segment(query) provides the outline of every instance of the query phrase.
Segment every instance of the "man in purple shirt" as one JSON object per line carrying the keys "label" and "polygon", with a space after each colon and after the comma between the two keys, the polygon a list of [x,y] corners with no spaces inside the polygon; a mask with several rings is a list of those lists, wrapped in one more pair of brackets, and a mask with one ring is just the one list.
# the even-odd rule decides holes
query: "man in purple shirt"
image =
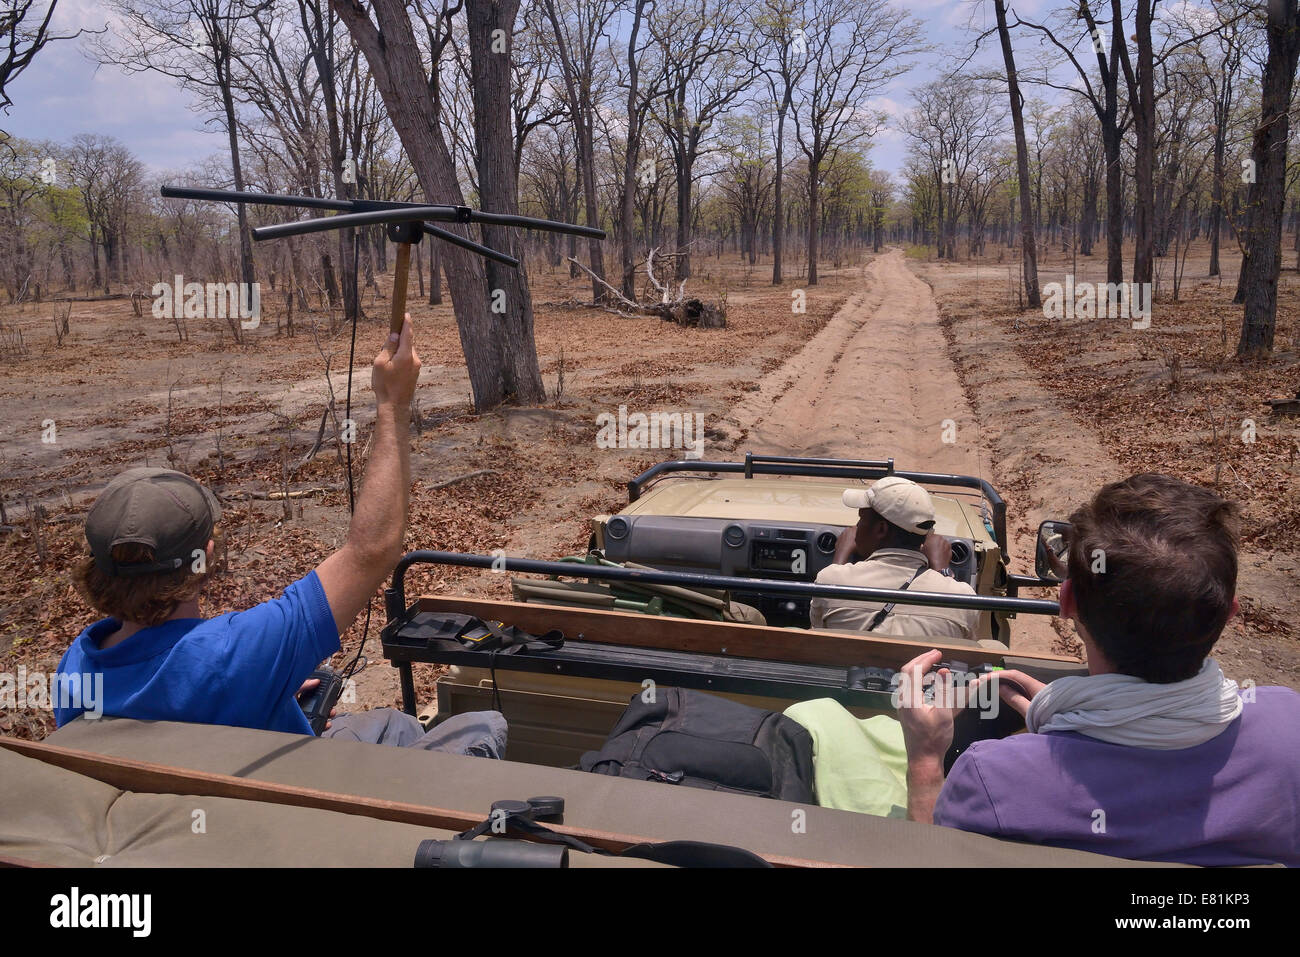
{"label": "man in purple shirt", "polygon": [[[1237,608],[1236,508],[1211,492],[1164,475],[1142,474],[1107,486],[1072,516],[1066,579],[1060,589],[1061,614],[1073,620],[1086,649],[1089,675],[1042,683],[1018,671],[1002,671],[982,680],[997,680],[1000,700],[1025,716],[1028,733],[974,743],[957,759],[945,781],[942,760],[952,741],[956,702],[937,697],[937,705],[905,690],[898,712],[908,752],[909,818],[1002,837],[1135,859],[1215,866],[1278,863],[1300,867],[1300,695],[1288,688],[1239,686],[1225,678],[1209,653]],[[918,690],[941,654],[936,650],[920,656],[903,668],[906,686]]]}

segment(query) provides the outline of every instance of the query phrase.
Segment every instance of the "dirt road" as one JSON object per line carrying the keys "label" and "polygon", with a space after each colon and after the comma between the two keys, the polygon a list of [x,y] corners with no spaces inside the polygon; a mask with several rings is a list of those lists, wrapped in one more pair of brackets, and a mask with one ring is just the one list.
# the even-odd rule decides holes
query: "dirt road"
{"label": "dirt road", "polygon": [[946,350],[931,289],[908,269],[900,251],[894,250],[874,261],[867,271],[866,289],[851,298],[830,323],[796,355],[762,381],[761,387],[732,411],[737,425],[748,433],[747,449],[757,452],[863,458],[895,458],[900,468],[977,473],[987,458],[979,444],[978,429]]}
{"label": "dirt road", "polygon": [[[973,412],[951,356],[930,286],[915,275],[898,249],[880,256],[867,268],[865,287],[851,298],[821,331],[732,410],[728,437],[735,449],[778,454],[881,459],[893,457],[899,469],[977,475],[998,484],[995,450]],[[1014,646],[1027,651],[1071,650],[1048,619],[1021,617],[1014,625]],[[1012,570],[1029,574],[1034,530],[1010,515]]]}

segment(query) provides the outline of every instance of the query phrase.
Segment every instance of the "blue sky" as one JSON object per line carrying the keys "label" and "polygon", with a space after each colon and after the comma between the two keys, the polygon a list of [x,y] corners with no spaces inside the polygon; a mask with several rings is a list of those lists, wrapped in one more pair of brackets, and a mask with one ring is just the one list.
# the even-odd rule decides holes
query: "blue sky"
{"label": "blue sky", "polygon": [[[170,79],[153,73],[128,74],[115,67],[97,65],[83,53],[83,39],[49,44],[9,91],[15,103],[6,116],[0,116],[0,127],[21,138],[66,141],[82,131],[110,135],[122,140],[155,172],[180,169],[225,150],[224,135],[218,127],[204,124],[204,116],[192,109],[191,98]],[[919,57],[911,72],[897,79],[872,105],[890,115],[891,126],[876,137],[871,154],[874,165],[897,173],[906,154],[906,140],[893,121],[909,108],[911,87],[931,80],[969,44],[968,21],[981,30],[992,24],[992,4],[986,0],[893,0],[924,23],[927,42],[940,49]],[[89,0],[60,0],[55,19],[61,33],[81,27],[99,29],[112,20],[112,12],[106,5]],[[1022,0],[1013,6],[1024,15],[1036,14],[1049,0]],[[996,57],[997,49],[994,44],[988,51]]]}
{"label": "blue sky", "polygon": [[[221,133],[203,127],[202,117],[190,110],[190,98],[168,78],[148,73],[130,75],[114,67],[101,67],[83,53],[84,38],[53,43],[44,48],[8,92],[15,102],[7,116],[0,117],[0,126],[19,138],[65,141],[82,132],[111,135],[125,142],[154,171],[177,169],[215,153],[222,148]],[[106,5],[89,0],[60,0],[54,19],[59,32],[71,32],[79,27],[101,29],[111,15]]]}

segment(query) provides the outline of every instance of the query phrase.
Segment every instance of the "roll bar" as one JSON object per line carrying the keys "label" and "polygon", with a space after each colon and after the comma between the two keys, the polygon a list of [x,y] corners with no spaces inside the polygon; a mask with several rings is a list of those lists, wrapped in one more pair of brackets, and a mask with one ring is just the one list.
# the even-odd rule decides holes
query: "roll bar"
{"label": "roll bar", "polygon": [[630,503],[637,501],[648,483],[664,474],[685,472],[742,474],[747,480],[758,474],[853,479],[875,479],[896,475],[920,483],[952,487],[970,488],[980,492],[991,508],[994,536],[1004,559],[1008,559],[1005,501],[987,480],[971,476],[943,473],[897,471],[892,458],[885,460],[858,460],[756,455],[747,451],[744,462],[710,462],[687,460],[670,460],[656,464],[627,483]]}
{"label": "roll bar", "polygon": [[1040,599],[937,593],[734,577],[696,573],[652,570],[472,554],[432,550],[417,550],[404,555],[394,570],[391,586],[385,590],[386,617],[391,624],[406,612],[405,574],[413,565],[424,564],[470,567],[554,576],[679,586],[684,588],[758,592],[796,598],[828,598],[1011,613],[1059,615],[1058,602]]}

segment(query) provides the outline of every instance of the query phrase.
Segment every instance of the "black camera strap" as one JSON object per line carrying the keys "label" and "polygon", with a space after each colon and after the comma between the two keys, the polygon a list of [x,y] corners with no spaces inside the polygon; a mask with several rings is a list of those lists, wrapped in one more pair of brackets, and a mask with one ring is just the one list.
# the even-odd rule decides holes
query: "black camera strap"
{"label": "black camera strap", "polygon": [[[872,631],[882,623],[893,611],[896,606],[896,602],[890,602],[883,607],[872,619],[866,627],[866,631]],[[899,590],[907,590],[910,585],[929,567],[927,560],[913,575],[909,580],[900,586]]]}
{"label": "black camera strap", "polygon": [[594,847],[575,837],[555,831],[534,820],[532,802],[503,801],[495,803],[488,818],[473,828],[457,835],[455,840],[472,840],[488,833],[501,834],[513,831],[524,833],[541,842],[563,845],[583,853],[638,859],[684,868],[727,868],[746,867],[771,868],[772,864],[750,851],[734,846],[693,841],[656,842],[632,845],[617,853]]}

